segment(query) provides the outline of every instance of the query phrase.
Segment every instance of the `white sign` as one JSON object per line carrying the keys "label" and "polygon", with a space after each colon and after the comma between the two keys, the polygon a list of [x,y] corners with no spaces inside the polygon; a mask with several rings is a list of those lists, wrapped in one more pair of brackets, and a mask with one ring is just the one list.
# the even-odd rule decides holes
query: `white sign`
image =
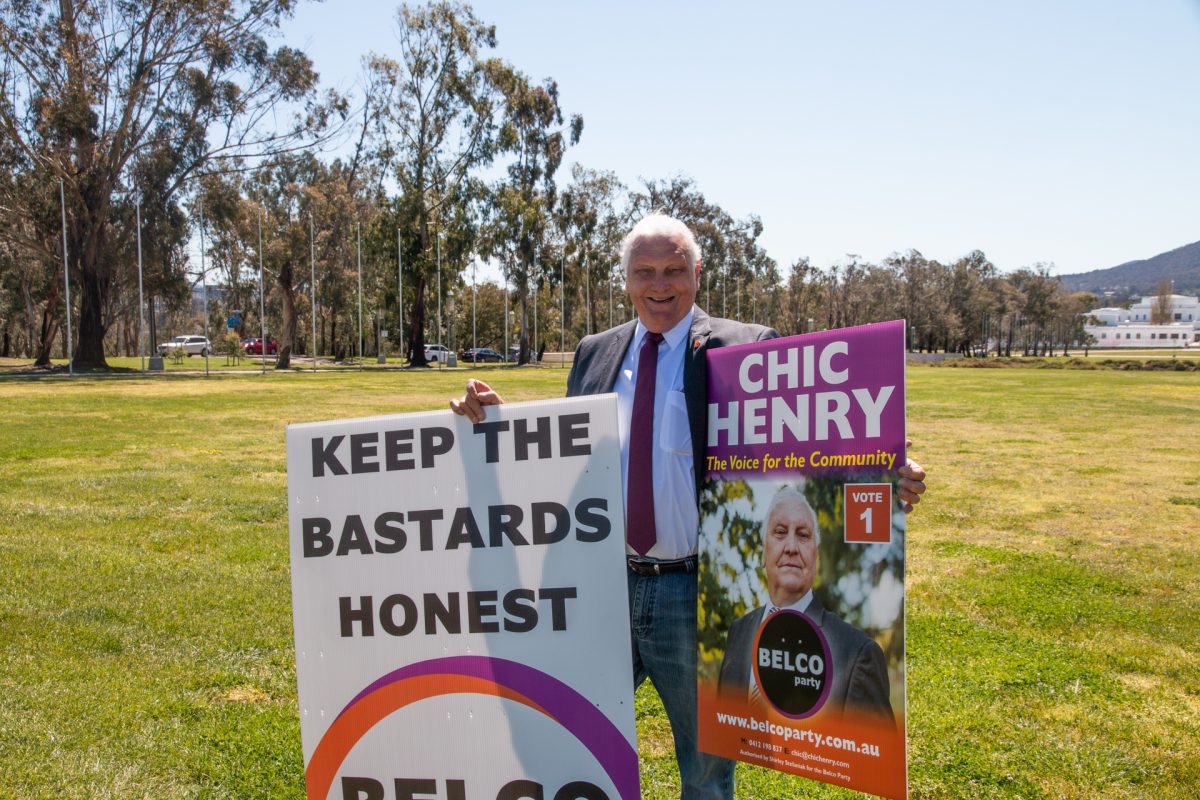
{"label": "white sign", "polygon": [[594,800],[639,797],[624,545],[624,527],[615,395],[500,405],[478,426],[448,411],[293,425],[287,429],[290,546],[301,730],[309,800],[393,800],[398,798]]}

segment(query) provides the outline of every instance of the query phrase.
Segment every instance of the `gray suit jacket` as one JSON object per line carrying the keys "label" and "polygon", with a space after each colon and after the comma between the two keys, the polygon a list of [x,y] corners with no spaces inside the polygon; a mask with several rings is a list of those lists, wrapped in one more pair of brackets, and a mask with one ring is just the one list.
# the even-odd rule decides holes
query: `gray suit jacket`
{"label": "gray suit jacket", "polygon": [[[705,477],[707,424],[707,350],[734,344],[743,344],[777,337],[779,333],[767,327],[709,316],[696,306],[688,340],[689,348],[684,357],[683,387],[687,404],[693,451],[693,461],[698,497]],[[635,332],[636,320],[602,332],[586,337],[579,343],[568,379],[567,396],[575,396],[613,392],[620,367]]]}
{"label": "gray suit jacket", "polygon": [[[889,680],[883,651],[875,641],[825,608],[815,596],[805,613],[819,626],[829,645],[833,680],[825,707],[839,713],[848,706],[895,724],[889,698]],[[752,650],[755,637],[762,621],[764,609],[759,607],[734,621],[730,629],[718,681],[718,691],[748,695],[753,656]]]}

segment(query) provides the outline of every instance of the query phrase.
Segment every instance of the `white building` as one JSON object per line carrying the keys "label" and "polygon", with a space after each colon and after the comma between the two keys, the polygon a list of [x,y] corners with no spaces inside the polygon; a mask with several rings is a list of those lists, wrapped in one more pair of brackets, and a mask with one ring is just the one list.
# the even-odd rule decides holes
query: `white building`
{"label": "white building", "polygon": [[1129,309],[1106,307],[1089,311],[1088,316],[1098,319],[1100,324],[1087,324],[1084,329],[1095,338],[1095,346],[1102,348],[1178,348],[1200,343],[1200,297],[1170,294],[1172,322],[1156,325],[1150,323],[1158,298],[1154,296],[1142,298]]}
{"label": "white building", "polygon": [[1098,324],[1105,326],[1113,326],[1130,322],[1130,309],[1108,307],[1104,307],[1088,312],[1088,315],[1096,317],[1099,320]]}
{"label": "white building", "polygon": [[[1173,322],[1180,323],[1191,323],[1200,322],[1200,298],[1173,294],[1170,296]],[[1128,322],[1148,324],[1152,317],[1152,309],[1159,298],[1152,296],[1142,298],[1128,310],[1130,316]]]}

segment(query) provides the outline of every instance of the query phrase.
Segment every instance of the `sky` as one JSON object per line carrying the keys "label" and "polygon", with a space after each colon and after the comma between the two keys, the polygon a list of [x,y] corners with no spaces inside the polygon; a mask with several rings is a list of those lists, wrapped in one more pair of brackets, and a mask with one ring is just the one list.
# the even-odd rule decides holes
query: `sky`
{"label": "sky", "polygon": [[[755,213],[765,224],[760,243],[784,270],[801,256],[824,268],[856,256],[871,261],[911,249],[946,262],[979,248],[1004,272],[1044,262],[1058,275],[1107,267],[1200,241],[1200,0],[866,0],[767,2],[576,2],[541,0],[481,0],[472,4],[478,18],[497,27],[497,54],[535,80],[556,79],[564,112],[584,116],[582,141],[568,152],[558,183],[569,183],[571,163],[614,172],[629,187],[679,174],[690,176],[705,196],[739,219]],[[361,57],[368,52],[396,55],[395,2],[329,0],[300,6],[281,39],[308,52],[325,85],[360,96]]]}

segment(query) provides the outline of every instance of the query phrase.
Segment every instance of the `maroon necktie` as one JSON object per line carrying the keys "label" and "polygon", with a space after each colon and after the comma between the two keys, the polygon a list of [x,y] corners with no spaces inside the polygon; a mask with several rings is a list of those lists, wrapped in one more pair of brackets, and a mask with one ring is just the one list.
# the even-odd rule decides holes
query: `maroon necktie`
{"label": "maroon necktie", "polygon": [[653,475],[654,413],[658,347],[663,338],[662,333],[647,333],[639,354],[630,430],[627,477],[628,476],[627,538],[629,545],[642,557],[654,546],[657,536],[654,508]]}

